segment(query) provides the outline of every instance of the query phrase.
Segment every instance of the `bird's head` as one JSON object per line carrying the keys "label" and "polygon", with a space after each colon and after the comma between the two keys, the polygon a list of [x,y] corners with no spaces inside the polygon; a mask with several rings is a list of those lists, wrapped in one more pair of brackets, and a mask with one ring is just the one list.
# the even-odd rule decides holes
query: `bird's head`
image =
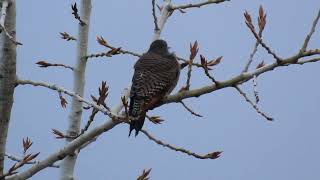
{"label": "bird's head", "polygon": [[169,54],[168,47],[166,41],[159,39],[160,40],[156,40],[152,42],[148,51],[149,52],[151,52],[163,55]]}

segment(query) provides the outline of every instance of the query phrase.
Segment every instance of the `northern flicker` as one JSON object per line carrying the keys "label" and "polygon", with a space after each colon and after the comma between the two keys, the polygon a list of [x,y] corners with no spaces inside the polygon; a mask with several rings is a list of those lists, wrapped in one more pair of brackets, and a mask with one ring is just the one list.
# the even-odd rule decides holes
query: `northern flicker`
{"label": "northern flicker", "polygon": [[157,106],[165,96],[169,94],[173,90],[176,85],[179,78],[180,70],[180,65],[177,60],[174,54],[168,51],[168,47],[166,41],[162,40],[155,40],[150,46],[149,50],[144,54],[140,58],[136,63],[134,67],[134,74],[132,79],[132,83],[130,95],[129,115],[131,118],[129,136],[130,136],[132,130],[135,129],[135,136],[137,136],[143,125],[147,111]]}

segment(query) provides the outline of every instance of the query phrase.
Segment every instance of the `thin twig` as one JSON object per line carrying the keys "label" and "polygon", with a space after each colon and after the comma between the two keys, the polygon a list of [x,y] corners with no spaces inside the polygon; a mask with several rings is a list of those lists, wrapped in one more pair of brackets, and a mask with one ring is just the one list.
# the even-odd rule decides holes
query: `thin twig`
{"label": "thin twig", "polygon": [[256,104],[253,103],[241,89],[236,85],[235,87],[234,85],[235,88],[245,99],[256,111],[258,113],[268,120],[269,121],[273,121],[274,119],[268,116],[259,109]]}
{"label": "thin twig", "polygon": [[97,109],[93,109],[88,121],[87,122],[84,128],[82,129],[81,130],[78,136],[77,137],[81,136],[83,134],[87,131],[94,120],[95,116],[99,111]]}
{"label": "thin twig", "polygon": [[253,58],[257,51],[259,44],[259,43],[257,40],[254,46],[253,50],[249,57],[248,61],[245,66],[244,70],[242,71],[243,73],[248,71],[250,66],[253,61]]}
{"label": "thin twig", "polygon": [[[22,159],[16,156],[8,154],[7,152],[5,155],[5,157],[6,157],[11,160],[17,162],[21,162],[22,160]],[[27,162],[26,164],[36,164],[40,161],[29,161],[31,162]],[[54,164],[48,167],[59,168],[59,165],[56,165]]]}
{"label": "thin twig", "polygon": [[272,55],[277,62],[278,63],[280,64],[282,60],[281,58],[276,55],[276,53],[274,53],[268,45],[266,45],[261,37],[259,37],[259,35],[255,30],[254,26],[252,22],[250,14],[246,11],[244,14],[246,20],[246,24],[247,26],[250,30],[256,39],[259,43],[268,53],[268,54]]}
{"label": "thin twig", "polygon": [[128,54],[137,57],[141,57],[141,54],[136,53],[131,51],[124,50],[120,47],[117,48],[108,44],[105,39],[101,36],[96,38],[99,44],[108,48],[112,50],[105,52],[95,54],[91,54],[85,57],[88,59],[91,58],[104,57],[104,56],[108,57],[112,57],[112,55],[119,54]]}
{"label": "thin twig", "polygon": [[138,180],[149,180],[149,177],[148,177],[151,171],[151,168],[147,170],[144,169],[142,173],[137,179]]}
{"label": "thin twig", "polygon": [[83,98],[77,94],[71,91],[67,90],[63,88],[53,84],[49,84],[44,82],[37,82],[29,80],[24,80],[18,79],[16,83],[19,85],[27,85],[40,86],[45,87],[58,92],[61,92],[77,99],[77,100],[86,104],[93,107],[108,116],[115,121],[122,121],[124,118],[117,115],[111,112],[102,105],[98,105]]}
{"label": "thin twig", "polygon": [[186,86],[182,89],[185,90],[189,90],[190,86],[191,76],[193,63],[194,59],[196,56],[198,52],[198,50],[199,50],[197,41],[195,41],[193,45],[190,42],[190,54],[188,64],[188,70],[187,75]]}
{"label": "thin twig", "polygon": [[312,26],[309,33],[306,37],[302,47],[300,51],[304,52],[305,51],[306,51],[308,44],[312,36],[315,31],[317,24],[320,18],[320,8],[316,17],[313,22]]}
{"label": "thin twig", "polygon": [[255,98],[255,103],[258,104],[260,100],[259,93],[257,89],[258,85],[257,82],[258,84],[257,76],[254,76],[253,79],[253,91]]}
{"label": "thin twig", "polygon": [[71,6],[73,12],[71,13],[75,16],[73,17],[78,20],[81,26],[85,25],[87,24],[83,21],[78,13],[77,5],[76,2],[72,5]]}
{"label": "thin twig", "polygon": [[157,16],[156,17],[155,4],[155,0],[152,0],[152,13],[154,20],[155,29],[153,30],[158,31],[159,30]]}
{"label": "thin twig", "polygon": [[167,143],[163,142],[162,141],[157,139],[150,134],[145,130],[142,129],[141,132],[146,135],[149,139],[157,144],[175,151],[181,152],[188,155],[192,156],[199,159],[214,159],[219,158],[222,151],[218,151],[206,154],[207,155],[200,155],[185,149],[184,148],[176,147]]}
{"label": "thin twig", "polygon": [[213,83],[218,84],[218,83],[213,76],[210,75],[209,70],[207,64],[207,62],[204,56],[200,55],[201,63],[201,64],[206,76],[210,79]]}
{"label": "thin twig", "polygon": [[186,110],[190,112],[191,114],[196,116],[199,117],[203,117],[203,116],[195,112],[190,108],[182,101],[180,101],[180,102]]}
{"label": "thin twig", "polygon": [[49,63],[45,61],[38,61],[36,64],[40,65],[38,66],[42,68],[53,67],[63,67],[69,69],[73,71],[75,69],[72,67],[67,65],[54,63]]}
{"label": "thin twig", "polygon": [[197,7],[195,8],[200,8],[202,6],[210,4],[217,4],[227,1],[231,1],[229,0],[207,0],[207,1],[199,3],[191,4],[192,3],[183,5],[172,6],[171,10],[172,8],[172,10],[183,9],[193,8]]}
{"label": "thin twig", "polygon": [[60,32],[61,38],[62,39],[66,40],[67,41],[75,41],[78,40],[74,37],[70,35],[66,32]]}

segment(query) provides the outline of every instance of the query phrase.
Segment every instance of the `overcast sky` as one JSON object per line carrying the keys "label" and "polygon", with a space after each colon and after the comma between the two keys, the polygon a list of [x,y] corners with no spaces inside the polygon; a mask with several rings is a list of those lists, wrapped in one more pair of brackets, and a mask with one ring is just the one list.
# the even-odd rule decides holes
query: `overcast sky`
{"label": "overcast sky", "polygon": [[[158,138],[171,144],[189,149],[200,154],[216,151],[224,151],[218,160],[201,160],[160,147],[141,134],[136,138],[128,138],[128,125],[120,125],[103,135],[94,143],[82,151],[79,157],[75,175],[77,180],[93,179],[100,180],[122,180],[135,179],[144,168],[152,168],[151,180],[176,179],[193,180],[197,179],[206,180],[255,180],[286,179],[295,180],[320,178],[319,164],[320,160],[319,128],[320,86],[317,79],[320,75],[320,63],[283,67],[259,76],[258,87],[261,100],[259,106],[269,115],[275,118],[275,122],[268,122],[253,110],[235,90],[231,88],[221,90],[196,98],[184,101],[204,118],[194,117],[179,104],[168,104],[149,113],[161,116],[165,121],[161,126],[146,122],[144,127]],[[174,52],[183,57],[189,57],[189,43],[198,40],[200,48],[199,53],[209,58],[223,56],[223,62],[212,71],[218,80],[226,80],[242,71],[255,42],[244,22],[243,14],[246,9],[256,18],[260,4],[267,13],[267,23],[264,35],[265,42],[269,44],[280,57],[288,57],[298,52],[320,6],[319,0],[293,0],[271,1],[267,0],[243,1],[234,0],[226,3],[187,10],[185,14],[176,12],[169,18],[162,35]],[[17,39],[25,45],[18,47],[18,76],[23,79],[30,79],[52,83],[72,90],[72,71],[61,68],[40,69],[34,63],[40,60],[71,65],[75,64],[76,42],[67,42],[59,38],[59,32],[67,32],[76,37],[78,24],[71,14],[71,4],[75,1],[57,0],[34,0],[24,1],[17,1]],[[22,151],[21,144],[22,138],[29,136],[34,142],[31,152],[40,152],[40,160],[64,145],[63,140],[56,140],[51,133],[52,128],[66,130],[70,105],[66,109],[61,108],[57,92],[39,87],[24,86],[16,88],[7,151],[12,154],[21,155]],[[151,2],[147,0],[93,0],[89,42],[89,54],[106,51],[96,43],[95,38],[101,35],[112,45],[140,53],[147,50],[153,35],[153,19],[151,13]],[[125,54],[109,58],[100,58],[90,59],[87,64],[85,98],[89,99],[91,94],[97,95],[97,89],[103,79],[111,87],[107,103],[111,106],[119,102],[121,91],[130,83],[133,72],[133,66],[137,58]],[[47,168],[30,179],[35,180],[53,180],[58,178],[59,170],[52,168]],[[210,84],[209,80],[205,78],[202,71],[197,69],[192,76],[191,89]],[[253,68],[263,59],[267,64],[275,61],[261,47],[254,61]],[[318,27],[310,44],[310,48],[320,48],[320,32]],[[252,97],[252,81],[241,87]],[[184,69],[175,92],[185,83],[186,72]],[[103,123],[107,118],[99,114],[95,120],[95,126]],[[177,5],[194,1],[174,0]],[[83,113],[83,123],[85,123],[90,112]],[[70,104],[71,99],[65,96]]]}

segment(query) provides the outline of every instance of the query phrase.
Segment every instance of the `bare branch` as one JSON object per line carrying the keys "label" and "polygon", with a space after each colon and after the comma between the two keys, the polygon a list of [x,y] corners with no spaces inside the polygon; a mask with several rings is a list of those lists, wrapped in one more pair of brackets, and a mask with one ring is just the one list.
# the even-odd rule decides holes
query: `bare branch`
{"label": "bare branch", "polygon": [[138,180],[149,180],[149,177],[148,177],[151,171],[151,168],[147,170],[144,169],[142,173],[137,179]]}
{"label": "bare branch", "polygon": [[192,66],[194,59],[196,56],[199,50],[197,41],[195,41],[193,45],[190,42],[190,54],[188,64],[188,70],[187,75],[186,86],[182,89],[186,90],[189,90],[190,86],[191,75],[192,71]]}
{"label": "bare branch", "polygon": [[[55,162],[63,159],[68,155],[74,153],[76,150],[87,146],[96,139],[97,139],[97,137],[103,133],[108,131],[121,122],[111,119],[101,125],[94,128],[93,129],[88,131],[76,139],[66,145],[62,148],[58,150],[54,153],[49,156],[45,159],[35,164],[31,167],[25,171],[19,174],[7,179],[8,180],[22,180],[27,179],[31,177],[35,174],[43,169],[48,167],[54,163]],[[122,107],[122,103],[117,104],[112,111],[113,114],[117,114],[121,111]],[[129,96],[130,91],[127,89],[125,89],[123,93],[123,94],[127,99]]]}
{"label": "bare branch", "polygon": [[74,37],[70,35],[66,32],[60,32],[61,38],[62,39],[66,40],[67,41],[75,41],[78,40]]}
{"label": "bare branch", "polygon": [[217,4],[227,1],[231,1],[229,0],[208,0],[200,3],[190,4],[192,3],[183,5],[172,6],[171,9],[173,10],[175,10],[180,9],[178,10],[184,9],[193,8],[197,7],[195,8],[200,8],[202,6],[210,4]]}
{"label": "bare branch", "polygon": [[11,176],[18,173],[17,170],[27,164],[31,164],[29,163],[36,158],[40,153],[35,153],[37,154],[28,154],[23,157],[23,159],[9,168],[8,172],[4,173],[5,174],[0,175],[0,179],[3,179],[4,177]]}
{"label": "bare branch", "polygon": [[88,24],[83,21],[78,13],[77,5],[76,2],[72,5],[71,6],[73,12],[71,13],[75,16],[73,17],[78,20],[81,26],[86,25]]}
{"label": "bare branch", "polygon": [[[216,84],[218,83],[213,76],[212,77],[208,71],[209,70],[208,63],[205,58],[204,56],[200,55],[201,63],[201,64],[206,76],[210,79],[211,79],[212,82]],[[220,58],[218,58],[217,63],[218,61],[217,65],[219,63],[222,57]]]}
{"label": "bare branch", "polygon": [[[6,157],[11,160],[17,162],[21,162],[22,160],[22,159],[16,156],[8,154],[7,152],[5,155],[5,157]],[[40,162],[38,161],[31,161],[29,162],[25,163],[27,164],[36,164]],[[54,164],[48,167],[59,168],[59,165],[56,165]]]}
{"label": "bare branch", "polygon": [[312,36],[315,31],[317,24],[320,18],[320,8],[316,17],[313,22],[312,26],[309,33],[306,37],[302,47],[300,51],[304,52],[305,51],[306,51],[308,44]]}
{"label": "bare branch", "polygon": [[42,60],[35,63],[39,65],[39,67],[43,68],[52,67],[63,67],[69,69],[73,71],[74,69],[73,67],[66,65],[63,64],[49,63],[45,61]]}
{"label": "bare branch", "polygon": [[203,116],[195,112],[190,108],[182,101],[180,101],[180,102],[186,110],[190,112],[191,114],[196,116],[199,117],[203,117]]}
{"label": "bare branch", "polygon": [[17,82],[18,85],[29,85],[45,87],[55,91],[63,93],[68,95],[74,98],[78,101],[86,104],[100,111],[111,118],[112,119],[116,121],[122,121],[123,117],[118,116],[115,114],[111,112],[102,105],[99,105],[95,103],[89,101],[83,98],[74,92],[67,90],[61,87],[59,87],[53,84],[49,84],[44,82],[37,82],[29,80],[24,80],[18,79]]}
{"label": "bare branch", "polygon": [[[294,64],[299,64],[297,61],[302,58],[305,57],[309,56],[318,55],[320,54],[320,49],[316,49],[314,50],[310,50],[303,53],[299,53],[293,56],[287,58],[283,60],[281,64],[278,64],[277,62],[267,65],[262,66],[264,67],[259,68],[254,71],[250,72],[242,73],[224,81],[219,81],[218,86],[215,84],[210,85],[196,89],[187,91],[183,91],[176,93],[178,94],[171,95],[167,97],[163,101],[164,104],[176,102],[177,103],[184,99],[194,97],[198,97],[204,94],[207,94],[217,90],[220,89],[228,87],[232,87],[235,85],[241,84],[253,78],[255,76],[253,75],[259,76],[259,75],[273,70],[279,67],[286,66]],[[302,62],[301,64],[320,61],[319,60],[320,58],[315,58],[310,60]]]}
{"label": "bare branch", "polygon": [[255,103],[258,104],[260,100],[259,93],[257,89],[258,84],[256,83],[258,83],[257,76],[254,76],[253,79],[253,91],[255,98]]}
{"label": "bare branch", "polygon": [[102,125],[95,128],[90,131],[89,131],[78,138],[74,140],[45,159],[35,164],[31,167],[29,168],[25,171],[8,179],[9,180],[20,180],[27,179],[31,177],[36,173],[45,168],[50,166],[51,165],[55,162],[65,158],[68,155],[73,153],[76,149],[80,148],[80,147],[104,132],[109,130],[113,128],[113,127],[119,123],[112,121],[107,121]]}
{"label": "bare branch", "polygon": [[104,57],[104,56],[108,57],[112,57],[112,55],[121,54],[128,54],[137,57],[141,57],[141,54],[136,53],[131,51],[124,50],[120,47],[117,48],[110,45],[107,42],[102,36],[98,37],[97,36],[97,41],[99,44],[108,48],[111,49],[110,51],[106,52],[104,52],[96,54],[91,54],[86,57],[87,59],[91,58]]}
{"label": "bare branch", "polygon": [[155,0],[152,0],[152,13],[154,20],[155,27],[154,31],[158,31],[159,30],[157,16],[156,17],[155,4]]}
{"label": "bare branch", "polygon": [[162,8],[161,9],[161,14],[160,18],[158,22],[158,28],[160,28],[156,30],[155,29],[153,38],[152,43],[155,40],[159,39],[162,31],[167,20],[169,18],[173,11],[171,9],[171,0],[165,0]]}
{"label": "bare branch", "polygon": [[150,134],[145,130],[142,129],[141,132],[146,135],[149,139],[157,144],[175,151],[181,152],[190,156],[192,156],[199,159],[214,159],[219,158],[222,151],[218,151],[206,154],[207,155],[200,155],[185,149],[184,148],[176,147],[167,143],[162,142],[162,141],[157,139]]}
{"label": "bare branch", "polygon": [[252,102],[247,96],[238,86],[234,86],[235,88],[245,99],[257,112],[258,113],[268,120],[269,121],[273,121],[274,119],[268,116],[257,107],[257,105]]}
{"label": "bare branch", "polygon": [[257,51],[259,44],[259,43],[257,40],[254,46],[253,50],[249,57],[248,61],[245,66],[244,70],[242,71],[243,73],[248,71],[250,66],[253,61],[253,58]]}
{"label": "bare branch", "polygon": [[282,59],[276,55],[277,54],[273,52],[270,47],[265,44],[261,37],[259,37],[259,35],[255,30],[254,26],[252,22],[250,14],[246,11],[244,14],[246,20],[246,24],[248,28],[249,28],[256,39],[259,43],[268,53],[268,54],[272,55],[277,62],[277,63],[281,63]]}

